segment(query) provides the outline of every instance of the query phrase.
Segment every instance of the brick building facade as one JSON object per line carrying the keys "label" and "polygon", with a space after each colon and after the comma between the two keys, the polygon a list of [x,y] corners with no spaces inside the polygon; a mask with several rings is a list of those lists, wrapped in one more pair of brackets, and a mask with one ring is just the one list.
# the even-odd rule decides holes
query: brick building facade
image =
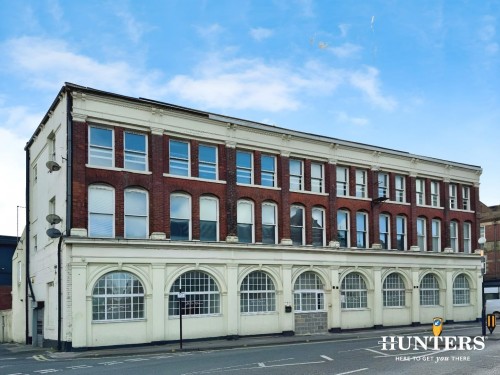
{"label": "brick building facade", "polygon": [[[479,167],[414,155],[405,152],[310,134],[148,100],[126,97],[66,83],[27,146],[29,208],[25,246],[28,250],[26,295],[33,309],[26,308],[26,338],[37,344],[71,348],[171,341],[178,338],[179,308],[191,319],[185,334],[187,338],[197,338],[275,333],[337,332],[341,329],[427,323],[436,315],[451,321],[470,321],[480,317],[481,280],[480,259],[474,252],[479,230]],[[178,299],[180,290],[186,293],[185,300]]]}

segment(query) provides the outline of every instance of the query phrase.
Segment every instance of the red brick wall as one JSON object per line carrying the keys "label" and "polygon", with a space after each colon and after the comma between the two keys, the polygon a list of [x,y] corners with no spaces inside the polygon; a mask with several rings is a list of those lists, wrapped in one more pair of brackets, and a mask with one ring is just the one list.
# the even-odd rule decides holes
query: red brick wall
{"label": "red brick wall", "polygon": [[[218,178],[226,184],[163,175],[168,172],[169,135],[148,134],[149,174],[92,168],[87,168],[88,124],[74,121],[73,142],[73,172],[72,227],[86,228],[88,204],[87,197],[88,185],[98,183],[106,184],[115,188],[115,232],[120,238],[124,233],[123,198],[125,189],[129,187],[141,187],[149,192],[150,232],[163,232],[170,237],[170,193],[181,192],[191,195],[192,201],[192,239],[199,239],[199,198],[205,194],[218,197],[220,214],[219,220],[220,240],[224,241],[228,235],[237,235],[237,199],[248,199],[254,202],[255,232],[255,242],[262,242],[261,221],[261,208],[264,201],[276,202],[278,209],[279,240],[290,237],[290,205],[297,204],[304,206],[306,211],[306,228],[312,228],[311,209],[316,206],[325,208],[326,242],[337,239],[336,211],[340,208],[350,211],[351,245],[356,245],[356,212],[361,211],[369,214],[369,245],[379,242],[378,214],[388,214],[391,218],[391,244],[395,248],[396,238],[396,216],[401,215],[407,217],[407,246],[417,245],[416,228],[416,218],[421,215],[427,219],[428,248],[431,249],[431,220],[438,217],[442,222],[442,248],[449,246],[449,221],[454,220],[459,222],[460,249],[463,245],[462,222],[472,222],[472,238],[473,250],[477,240],[478,223],[475,212],[449,211],[448,196],[448,183],[440,183],[441,205],[445,208],[416,207],[415,177],[406,176],[406,204],[387,202],[374,204],[370,201],[378,195],[378,172],[366,168],[368,200],[336,197],[336,165],[324,163],[325,179],[325,190],[329,195],[289,192],[289,157],[277,155],[277,179],[280,190],[236,185],[236,149],[222,144],[218,146]],[[114,127],[116,168],[123,168],[123,128]],[[191,176],[198,177],[198,141],[190,140]],[[261,172],[260,151],[254,151],[254,183],[259,185]],[[311,160],[304,160],[304,182],[306,190],[310,190]],[[349,172],[350,195],[355,196],[355,167],[351,166]],[[477,188],[471,188],[471,205],[474,210],[479,203]],[[395,173],[390,173],[390,199],[395,200]],[[430,205],[430,180],[426,179],[426,200]],[[312,243],[312,230],[306,230],[306,244]],[[458,203],[461,208],[461,185],[458,184]]]}

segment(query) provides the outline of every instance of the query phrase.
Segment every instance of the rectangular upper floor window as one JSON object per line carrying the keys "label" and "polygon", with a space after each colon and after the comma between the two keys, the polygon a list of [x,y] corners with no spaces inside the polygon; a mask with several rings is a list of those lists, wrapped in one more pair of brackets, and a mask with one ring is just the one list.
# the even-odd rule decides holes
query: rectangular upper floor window
{"label": "rectangular upper floor window", "polygon": [[267,155],[263,154],[261,157],[261,186],[277,187],[276,180],[276,157],[272,155]]}
{"label": "rectangular upper floor window", "polygon": [[169,173],[173,175],[186,176],[190,176],[190,160],[189,143],[184,141],[170,140],[169,145]]}
{"label": "rectangular upper floor window", "polygon": [[301,160],[294,159],[290,159],[289,163],[290,169],[290,190],[303,190],[304,185],[303,184],[303,164]]}
{"label": "rectangular upper floor window", "polygon": [[337,183],[336,188],[337,192],[337,196],[348,196],[349,194],[349,184],[348,186],[349,178],[349,171],[347,167],[345,167],[337,166],[336,171]]}
{"label": "rectangular upper floor window", "polygon": [[450,209],[457,209],[457,188],[456,184],[450,184],[449,187],[449,201]]}
{"label": "rectangular upper floor window", "polygon": [[425,180],[421,179],[416,179],[416,201],[417,205],[425,205]]}
{"label": "rectangular upper floor window", "polygon": [[397,202],[406,202],[405,176],[404,176],[399,175],[395,176],[395,197]]}
{"label": "rectangular upper floor window", "polygon": [[386,173],[379,173],[378,176],[378,197],[389,197],[389,175]]}
{"label": "rectangular upper floor window", "polygon": [[93,166],[112,167],[114,166],[114,133],[112,129],[90,126],[89,129],[89,148],[88,163]]}
{"label": "rectangular upper floor window", "polygon": [[440,205],[440,197],[439,182],[435,181],[431,181],[431,206],[435,207],[439,207]]}
{"label": "rectangular upper floor window", "polygon": [[200,178],[212,180],[217,180],[217,147],[209,145],[199,145],[199,150],[198,157],[199,161],[198,166],[198,175]]}
{"label": "rectangular upper floor window", "polygon": [[237,172],[236,170],[237,183],[246,184],[253,184],[253,153],[244,151],[238,150],[236,152],[236,162]]}
{"label": "rectangular upper floor window", "polygon": [[324,169],[323,164],[319,163],[311,163],[311,191],[314,192],[320,193],[324,193]]}
{"label": "rectangular upper floor window", "polygon": [[367,174],[365,170],[356,170],[356,197],[360,197],[365,198],[367,197]]}
{"label": "rectangular upper floor window", "polygon": [[469,210],[471,209],[470,200],[470,188],[466,186],[463,186],[462,189],[462,208],[465,210]]}
{"label": "rectangular upper floor window", "polygon": [[124,168],[126,169],[142,171],[146,171],[148,167],[147,162],[147,140],[146,135],[142,134],[135,133],[129,132],[124,132]]}

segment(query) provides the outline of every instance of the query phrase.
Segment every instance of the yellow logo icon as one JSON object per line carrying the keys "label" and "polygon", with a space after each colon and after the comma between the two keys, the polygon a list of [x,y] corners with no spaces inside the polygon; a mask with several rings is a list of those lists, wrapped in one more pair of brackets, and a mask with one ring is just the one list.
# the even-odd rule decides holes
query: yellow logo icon
{"label": "yellow logo icon", "polygon": [[443,319],[439,317],[435,317],[434,319],[433,317],[433,332],[434,336],[440,336],[442,332],[443,326]]}

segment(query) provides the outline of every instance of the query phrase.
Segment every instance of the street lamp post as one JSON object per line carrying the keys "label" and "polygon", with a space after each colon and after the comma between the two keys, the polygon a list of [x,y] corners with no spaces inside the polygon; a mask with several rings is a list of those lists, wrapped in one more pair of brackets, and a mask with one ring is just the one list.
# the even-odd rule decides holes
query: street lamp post
{"label": "street lamp post", "polygon": [[484,243],[486,242],[486,238],[481,236],[478,240],[479,246],[480,244],[481,254],[481,263],[482,285],[482,314],[481,318],[482,324],[482,337],[486,336],[486,303],[484,289],[484,276],[486,272],[486,259],[484,255]]}

